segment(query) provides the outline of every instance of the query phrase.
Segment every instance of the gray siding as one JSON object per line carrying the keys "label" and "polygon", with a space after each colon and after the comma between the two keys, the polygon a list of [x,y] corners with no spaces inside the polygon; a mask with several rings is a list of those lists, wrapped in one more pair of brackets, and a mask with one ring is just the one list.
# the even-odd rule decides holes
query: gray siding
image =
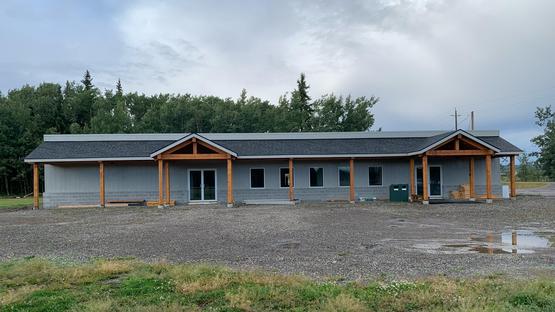
{"label": "gray siding", "polygon": [[[72,204],[99,204],[98,164],[61,165],[45,165],[45,190],[43,201],[44,208]],[[279,169],[288,167],[288,161],[268,160],[236,160],[234,164],[234,196],[236,201],[241,202],[247,200],[288,200],[288,188],[280,188]],[[106,200],[158,200],[157,165],[153,162],[141,162],[139,163],[105,163]],[[349,196],[349,187],[339,187],[338,168],[342,166],[348,167],[348,160],[315,161],[311,160],[296,160],[294,164],[295,186],[295,198],[306,201],[316,200],[347,200]],[[355,190],[357,199],[361,197],[387,199],[390,184],[409,184],[409,160],[355,160]],[[225,161],[184,161],[170,163],[170,183],[171,197],[181,203],[188,203],[188,169],[216,169],[217,201],[226,202],[227,177]],[[443,196],[448,197],[450,191],[462,184],[468,183],[468,160],[452,158],[446,159],[432,159],[428,163],[442,166]],[[476,158],[475,171],[476,194],[485,194],[485,160]],[[324,171],[324,188],[309,188],[309,167],[322,167]],[[265,187],[261,189],[250,188],[250,168],[265,168]],[[382,166],[383,186],[369,186],[368,171],[369,166]],[[501,195],[499,159],[494,159],[492,169],[493,190],[497,197]]]}

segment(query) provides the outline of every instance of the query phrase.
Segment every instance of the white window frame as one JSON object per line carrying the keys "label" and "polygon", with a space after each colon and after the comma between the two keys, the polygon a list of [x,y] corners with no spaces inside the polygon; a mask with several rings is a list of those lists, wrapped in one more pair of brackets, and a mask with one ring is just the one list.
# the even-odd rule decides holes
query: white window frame
{"label": "white window frame", "polygon": [[[290,187],[288,186],[285,187],[281,186],[281,170],[283,169],[287,169],[285,170],[289,171],[289,168],[287,167],[280,167],[278,172],[279,172],[278,182],[279,184],[279,188],[283,189],[287,189]],[[294,177],[294,169],[293,171],[293,179]],[[291,182],[291,178],[290,176],[290,181],[288,182]]]}
{"label": "white window frame", "polygon": [[[368,166],[368,171],[367,169],[368,177],[368,186],[371,187],[381,187],[383,186],[383,182],[384,174],[383,166],[377,165],[370,165],[372,166]],[[374,185],[370,184],[370,174],[369,169],[371,168],[380,168],[381,170],[381,179],[380,184],[376,184]]]}
{"label": "white window frame", "polygon": [[[252,167],[254,168],[249,168],[249,183],[250,189],[265,189],[266,187],[266,181],[265,168],[261,167]],[[252,170],[262,170],[263,172],[263,187],[253,187],[252,184]]]}
{"label": "white window frame", "polygon": [[[324,168],[322,167],[309,167],[308,172],[308,184],[309,188],[324,188],[325,182]],[[311,184],[310,173],[311,169],[322,169],[322,186],[312,186]]]}
{"label": "white window frame", "polygon": [[350,174],[350,166],[339,166],[338,169],[338,187],[345,188],[351,187],[350,186],[350,175],[349,177],[349,184],[347,185],[341,185],[340,182],[341,182],[340,171],[341,169],[345,169],[349,172],[349,176]]}

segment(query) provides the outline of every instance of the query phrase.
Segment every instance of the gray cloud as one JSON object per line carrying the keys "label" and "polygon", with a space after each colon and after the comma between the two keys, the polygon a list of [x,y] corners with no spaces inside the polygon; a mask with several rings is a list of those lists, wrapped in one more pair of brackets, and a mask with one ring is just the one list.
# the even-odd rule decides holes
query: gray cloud
{"label": "gray cloud", "polygon": [[25,83],[79,79],[85,68],[92,69],[97,85],[110,89],[117,78],[121,78],[127,91],[212,94],[235,98],[244,87],[252,94],[275,101],[284,92],[292,89],[300,71],[307,74],[313,97],[332,92],[360,96],[378,95],[382,100],[375,109],[377,125],[387,130],[426,129],[448,129],[452,127],[452,112],[456,106],[463,115],[461,125],[466,126],[468,113],[475,110],[478,128],[500,128],[504,135],[527,150],[533,149],[528,139],[537,133],[533,120],[534,107],[551,104],[555,98],[555,35],[552,14],[555,10],[555,2],[546,0],[520,1],[418,0],[330,1],[191,1],[96,2],[92,4],[65,2],[43,5],[38,2],[30,8],[16,2],[3,5],[0,12],[0,41],[10,49],[0,49],[0,90],[5,91]]}

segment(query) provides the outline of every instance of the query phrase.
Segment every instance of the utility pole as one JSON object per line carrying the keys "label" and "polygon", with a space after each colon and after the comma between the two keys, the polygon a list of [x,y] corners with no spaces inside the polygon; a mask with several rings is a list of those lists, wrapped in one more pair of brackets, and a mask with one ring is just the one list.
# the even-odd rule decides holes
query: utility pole
{"label": "utility pole", "polygon": [[475,130],[474,115],[474,111],[471,111],[471,119],[470,130],[473,130],[471,131]]}
{"label": "utility pole", "polygon": [[460,129],[458,127],[458,117],[462,116],[457,113],[457,109],[455,107],[455,110],[454,115],[449,115],[454,117],[455,126],[455,130],[456,130]]}

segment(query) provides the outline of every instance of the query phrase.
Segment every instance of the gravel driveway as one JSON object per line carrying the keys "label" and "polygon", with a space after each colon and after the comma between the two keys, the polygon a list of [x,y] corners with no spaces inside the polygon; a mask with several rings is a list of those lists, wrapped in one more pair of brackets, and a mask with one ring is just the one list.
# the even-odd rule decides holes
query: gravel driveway
{"label": "gravel driveway", "polygon": [[545,186],[537,188],[519,189],[517,190],[517,194],[525,195],[538,196],[551,197],[555,198],[555,183],[553,182],[548,182]]}
{"label": "gravel driveway", "polygon": [[[248,206],[233,208],[206,206],[190,206],[165,209],[147,208],[67,209],[0,211],[0,260],[31,255],[79,260],[94,257],[108,257],[131,256],[149,261],[164,260],[179,262],[206,262],[230,265],[239,268],[258,268],[287,273],[299,273],[321,278],[365,279],[379,277],[398,279],[429,275],[467,276],[477,274],[504,273],[523,276],[547,274],[555,275],[555,247],[547,247],[555,241],[555,199],[535,197],[521,197],[515,201],[498,202],[493,204],[447,204],[423,206],[419,204],[363,203],[352,205],[340,203],[304,204],[295,207],[281,206]],[[515,255],[500,234],[514,229],[533,231],[547,245],[542,247],[519,246]],[[493,234],[491,242],[486,239],[489,231]]]}

